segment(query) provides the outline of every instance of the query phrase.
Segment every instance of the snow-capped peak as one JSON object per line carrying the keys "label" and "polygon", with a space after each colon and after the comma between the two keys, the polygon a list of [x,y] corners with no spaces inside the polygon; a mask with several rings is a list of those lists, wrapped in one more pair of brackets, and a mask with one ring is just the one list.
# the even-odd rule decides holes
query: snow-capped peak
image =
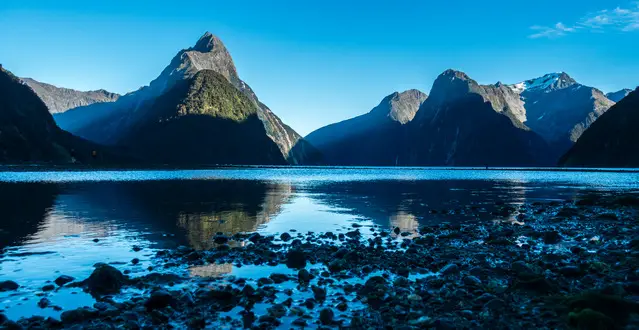
{"label": "snow-capped peak", "polygon": [[552,90],[565,88],[570,86],[576,83],[570,76],[563,72],[556,73],[547,74],[541,77],[529,80],[515,84],[509,86],[513,91],[519,94],[523,93],[525,91],[529,91]]}

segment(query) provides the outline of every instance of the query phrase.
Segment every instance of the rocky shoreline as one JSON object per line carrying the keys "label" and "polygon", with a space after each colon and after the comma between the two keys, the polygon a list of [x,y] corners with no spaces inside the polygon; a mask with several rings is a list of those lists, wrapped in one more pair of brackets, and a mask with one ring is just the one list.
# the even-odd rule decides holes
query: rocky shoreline
{"label": "rocky shoreline", "polygon": [[[80,281],[67,277],[58,278],[53,285],[42,292],[80,286],[96,298],[94,306],[62,312],[61,319],[37,317],[10,321],[0,312],[0,327],[8,329],[35,328],[125,328],[129,329],[208,328],[372,328],[414,329],[421,328],[450,329],[606,329],[639,328],[639,199],[634,195],[596,194],[592,193],[569,202],[546,202],[496,206],[495,217],[506,216],[511,221],[446,223],[419,228],[418,232],[385,231],[378,227],[362,227],[356,224],[345,233],[300,233],[292,231],[276,236],[263,236],[257,233],[226,236],[221,233],[214,237],[217,249],[198,251],[185,247],[157,252],[151,274],[131,278],[112,265],[98,264],[89,278]],[[251,268],[260,276],[222,275],[230,269]],[[18,290],[19,282],[0,282],[0,290]],[[44,295],[41,300],[42,308],[54,308]],[[473,214],[475,206],[467,206],[462,212]]]}

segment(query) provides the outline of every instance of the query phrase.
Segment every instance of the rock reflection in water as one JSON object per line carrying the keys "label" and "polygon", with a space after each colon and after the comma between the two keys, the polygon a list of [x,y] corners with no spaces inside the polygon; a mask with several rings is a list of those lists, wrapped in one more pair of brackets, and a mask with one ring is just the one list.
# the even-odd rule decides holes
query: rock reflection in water
{"label": "rock reflection in water", "polygon": [[229,263],[225,264],[211,264],[199,266],[193,266],[189,268],[189,272],[190,276],[195,277],[219,277],[224,275],[229,274],[233,271],[233,265]]}

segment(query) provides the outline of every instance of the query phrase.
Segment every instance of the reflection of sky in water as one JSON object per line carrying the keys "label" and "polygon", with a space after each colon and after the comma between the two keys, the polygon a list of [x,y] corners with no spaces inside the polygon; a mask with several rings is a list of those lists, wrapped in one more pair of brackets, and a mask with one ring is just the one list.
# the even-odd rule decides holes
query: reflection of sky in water
{"label": "reflection of sky in water", "polygon": [[[267,234],[279,234],[295,228],[299,233],[352,230],[352,223],[362,224],[361,233],[371,234],[367,227],[378,225],[387,229],[398,227],[404,231],[414,231],[421,225],[444,221],[495,220],[490,211],[498,201],[515,206],[531,201],[573,198],[585,189],[608,190],[636,188],[639,184],[639,173],[614,173],[568,172],[424,170],[414,169],[231,169],[206,171],[44,172],[32,173],[0,172],[0,248],[5,248],[0,257],[0,280],[14,280],[22,286],[17,292],[0,292],[0,309],[13,318],[28,315],[58,316],[60,312],[36,307],[41,287],[63,274],[73,276],[80,280],[87,278],[96,262],[114,263],[118,269],[131,271],[133,277],[144,274],[156,250],[186,245],[199,249],[215,247],[211,238],[219,232],[229,233],[258,231]],[[92,298],[78,290],[62,289],[45,295],[52,303],[66,309],[92,304]],[[190,269],[193,275],[202,276],[225,273],[254,278],[269,275],[260,273],[264,268],[245,266],[239,268],[221,265]],[[131,264],[132,258],[140,258],[140,265]],[[132,251],[134,245],[144,248],[139,252]],[[469,204],[479,211],[469,212]],[[509,221],[514,213],[503,218]]]}

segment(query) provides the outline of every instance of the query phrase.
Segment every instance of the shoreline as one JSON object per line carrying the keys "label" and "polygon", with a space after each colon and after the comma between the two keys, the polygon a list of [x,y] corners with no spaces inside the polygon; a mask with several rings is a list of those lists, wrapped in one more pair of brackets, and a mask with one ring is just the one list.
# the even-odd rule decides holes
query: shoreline
{"label": "shoreline", "polygon": [[[192,328],[215,327],[246,328],[309,327],[358,329],[388,327],[409,329],[426,328],[516,328],[559,329],[582,328],[597,324],[602,328],[630,328],[639,326],[639,224],[639,198],[632,195],[588,195],[566,202],[530,202],[515,206],[502,204],[496,212],[513,212],[516,216],[513,222],[470,222],[459,224],[444,223],[421,227],[415,232],[387,231],[375,226],[363,227],[355,222],[347,233],[303,233],[289,231],[277,236],[265,236],[254,233],[227,235],[220,233],[213,237],[217,248],[200,251],[184,247],[156,252],[153,273],[135,278],[119,271],[117,265],[96,264],[90,277],[66,283],[55,289],[81,288],[95,297],[96,303],[91,307],[62,311],[61,320],[41,317],[9,321],[11,325],[51,328],[92,327],[117,327]],[[228,274],[228,269],[260,269],[243,276]],[[52,303],[42,299],[44,308],[51,308]],[[137,291],[122,298],[122,291]]]}

